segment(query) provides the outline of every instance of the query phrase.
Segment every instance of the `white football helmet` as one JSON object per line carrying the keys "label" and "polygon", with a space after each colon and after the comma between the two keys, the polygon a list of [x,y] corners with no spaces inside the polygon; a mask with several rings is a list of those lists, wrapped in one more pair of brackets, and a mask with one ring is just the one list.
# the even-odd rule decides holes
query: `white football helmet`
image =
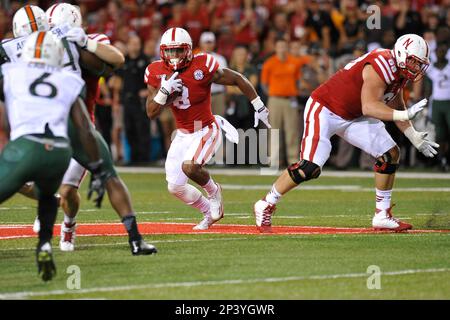
{"label": "white football helmet", "polygon": [[17,10],[13,18],[13,33],[15,38],[29,35],[34,32],[39,31],[47,31],[49,28],[46,17],[45,13],[40,7],[33,5],[27,5]]}
{"label": "white football helmet", "polygon": [[72,5],[68,3],[57,3],[48,8],[46,12],[47,20],[50,28],[60,25],[64,24],[68,24],[72,27],[82,27],[82,19],[80,11],[77,7]]}
{"label": "white football helmet", "polygon": [[179,28],[170,28],[162,35],[160,45],[160,54],[161,58],[165,63],[168,67],[174,70],[178,70],[183,68],[189,65],[192,60],[192,40],[189,34],[185,29]]}
{"label": "white football helmet", "polygon": [[423,76],[430,63],[429,56],[430,58],[430,51],[427,42],[421,37],[415,34],[407,34],[400,37],[396,42],[394,48],[394,54],[397,64],[397,65],[404,76],[411,80],[418,79],[419,76]]}
{"label": "white football helmet", "polygon": [[31,34],[27,39],[23,47],[21,57],[22,61],[29,62],[38,62],[58,67],[62,65],[64,53],[64,48],[61,40],[52,34],[49,30],[48,32],[36,32]]}

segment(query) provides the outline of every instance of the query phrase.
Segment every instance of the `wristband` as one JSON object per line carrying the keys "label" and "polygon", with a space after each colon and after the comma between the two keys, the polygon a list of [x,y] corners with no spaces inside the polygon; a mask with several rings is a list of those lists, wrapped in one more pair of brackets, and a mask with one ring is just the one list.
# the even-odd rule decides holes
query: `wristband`
{"label": "wristband", "polygon": [[103,160],[101,159],[97,160],[99,161],[92,162],[88,164],[88,168],[90,172],[94,174],[99,172],[103,163]]}
{"label": "wristband", "polygon": [[157,104],[161,105],[165,105],[167,101],[168,95],[160,90],[159,90],[157,94],[153,99]]}
{"label": "wristband", "polygon": [[410,120],[408,115],[408,111],[404,110],[405,111],[394,110],[393,113],[393,121],[405,121]]}
{"label": "wristband", "polygon": [[260,97],[258,96],[250,102],[252,103],[252,104],[255,110],[259,112],[262,108],[265,108],[265,106]]}
{"label": "wristband", "polygon": [[98,45],[98,42],[88,38],[86,46],[86,49],[90,52],[95,53],[96,50]]}

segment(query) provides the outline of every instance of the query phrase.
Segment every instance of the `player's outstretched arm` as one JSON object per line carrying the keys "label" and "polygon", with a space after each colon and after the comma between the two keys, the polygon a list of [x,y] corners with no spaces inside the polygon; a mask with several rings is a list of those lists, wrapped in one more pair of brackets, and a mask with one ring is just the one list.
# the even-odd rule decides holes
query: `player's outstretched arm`
{"label": "player's outstretched arm", "polygon": [[362,113],[366,116],[372,117],[384,121],[404,121],[412,119],[420,112],[423,110],[424,104],[419,103],[406,110],[401,111],[393,109],[383,102],[383,97],[387,86],[371,65],[366,65],[363,70],[363,83],[361,91],[361,95]]}
{"label": "player's outstretched arm", "polygon": [[267,128],[271,128],[268,119],[269,112],[260,98],[251,82],[247,78],[241,74],[233,70],[226,68],[219,68],[214,75],[212,81],[217,84],[237,86],[241,91],[251,102],[255,110],[255,122],[254,127],[257,127],[259,120],[266,124]]}
{"label": "player's outstretched arm", "polygon": [[216,72],[213,77],[213,82],[218,84],[227,85],[237,86],[246,97],[251,101],[258,97],[257,93],[254,87],[251,83],[246,77],[239,73],[233,70],[226,68],[219,68]]}
{"label": "player's outstretched arm", "polygon": [[111,65],[115,69],[120,68],[124,64],[125,60],[124,56],[118,49],[111,45],[98,42],[89,38],[88,36],[82,28],[73,28],[67,32],[66,36],[66,40],[77,43],[80,47],[94,54],[102,60],[107,63]]}
{"label": "player's outstretched arm", "polygon": [[99,77],[103,76],[107,77],[112,74],[114,70],[113,66],[105,62],[98,57],[94,54],[85,50],[80,49],[80,63],[81,67],[89,73]]}

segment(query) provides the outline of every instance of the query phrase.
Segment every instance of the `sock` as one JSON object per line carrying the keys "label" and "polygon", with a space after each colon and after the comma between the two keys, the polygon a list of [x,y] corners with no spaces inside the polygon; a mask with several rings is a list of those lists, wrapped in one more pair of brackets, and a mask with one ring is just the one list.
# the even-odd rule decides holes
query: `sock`
{"label": "sock", "polygon": [[280,199],[282,195],[276,190],[275,185],[273,185],[271,191],[266,195],[265,200],[271,204],[275,205]]}
{"label": "sock", "polygon": [[202,195],[198,200],[191,204],[192,207],[197,209],[201,211],[204,215],[208,213],[210,210],[210,204],[207,198]]}
{"label": "sock", "polygon": [[136,219],[136,218],[133,212],[131,214],[122,218],[122,222],[124,225],[128,233],[129,237],[129,241],[138,241],[142,239],[142,237],[139,232],[138,229]]}
{"label": "sock", "polygon": [[40,196],[38,203],[38,215],[40,223],[39,240],[39,246],[47,242],[49,242],[52,238],[53,233],[53,229],[57,214],[57,202],[56,197],[52,195],[53,196]]}
{"label": "sock", "polygon": [[391,206],[391,198],[392,190],[382,190],[376,189],[376,209],[381,210],[386,210],[390,208]]}
{"label": "sock", "polygon": [[75,222],[76,224],[76,217],[70,218],[72,217],[70,217],[66,214],[64,214],[64,223],[67,225],[72,226]]}
{"label": "sock", "polygon": [[207,193],[210,197],[216,194],[218,188],[216,184],[211,177],[210,180],[203,186],[202,187]]}

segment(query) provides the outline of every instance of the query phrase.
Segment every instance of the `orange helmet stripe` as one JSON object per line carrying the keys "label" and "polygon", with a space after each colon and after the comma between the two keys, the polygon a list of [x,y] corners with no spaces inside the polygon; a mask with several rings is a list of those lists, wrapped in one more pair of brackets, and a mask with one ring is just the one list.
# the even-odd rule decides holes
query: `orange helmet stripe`
{"label": "orange helmet stripe", "polygon": [[36,19],[30,5],[26,5],[25,8],[26,13],[28,18],[29,19],[31,28],[33,32],[38,31],[36,20]]}
{"label": "orange helmet stripe", "polygon": [[44,32],[39,32],[36,42],[35,49],[34,57],[37,58],[41,58],[42,52],[42,47],[43,41],[45,37],[46,33]]}

